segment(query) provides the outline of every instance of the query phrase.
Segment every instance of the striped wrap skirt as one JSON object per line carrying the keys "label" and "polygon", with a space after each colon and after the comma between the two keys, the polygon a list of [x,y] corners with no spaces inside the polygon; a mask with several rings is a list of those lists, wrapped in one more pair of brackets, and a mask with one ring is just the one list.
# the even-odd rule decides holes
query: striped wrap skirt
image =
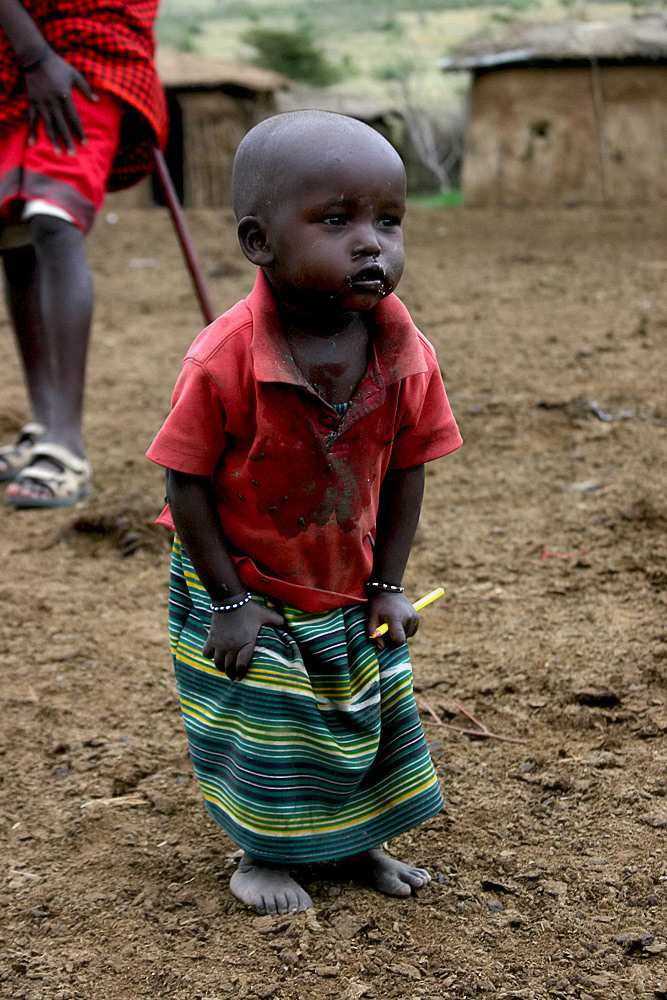
{"label": "striped wrap skirt", "polygon": [[172,557],[169,608],[171,650],[192,764],[209,812],[230,838],[243,849],[271,863],[295,864],[336,859],[372,849],[437,814],[444,805],[415,704],[407,645],[379,651],[367,637],[364,606],[358,605],[312,614],[257,595],[252,596],[285,615],[285,629],[261,628],[250,667],[243,681],[231,681],[201,653],[210,627],[209,598],[186,554],[176,538]]}

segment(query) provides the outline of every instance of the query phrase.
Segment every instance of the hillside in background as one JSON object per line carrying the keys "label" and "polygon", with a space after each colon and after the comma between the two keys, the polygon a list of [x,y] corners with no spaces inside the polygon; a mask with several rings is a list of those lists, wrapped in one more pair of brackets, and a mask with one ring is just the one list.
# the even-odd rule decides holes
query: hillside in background
{"label": "hillside in background", "polygon": [[307,5],[296,0],[162,0],[157,30],[159,42],[217,58],[257,61],[259,51],[247,39],[250,33],[282,32],[292,36],[304,49],[304,38],[333,71],[329,91],[387,100],[399,106],[407,102],[429,109],[460,103],[467,90],[467,80],[460,74],[444,74],[438,68],[438,62],[472,34],[500,32],[509,22],[557,21],[574,17],[592,20],[627,16],[638,4],[611,2],[583,3],[551,0],[517,0],[495,3],[484,0],[391,0],[372,4],[365,0],[315,0]]}

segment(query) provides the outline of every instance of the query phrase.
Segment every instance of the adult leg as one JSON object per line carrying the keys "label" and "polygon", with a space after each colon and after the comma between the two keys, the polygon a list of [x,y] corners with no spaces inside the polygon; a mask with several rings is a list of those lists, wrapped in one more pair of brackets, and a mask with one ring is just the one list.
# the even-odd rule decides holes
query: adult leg
{"label": "adult leg", "polygon": [[51,381],[49,350],[42,330],[38,299],[37,265],[33,248],[29,243],[4,250],[1,254],[3,267],[3,282],[5,299],[15,335],[31,410],[31,419],[21,432],[15,444],[3,446],[0,450],[0,480],[5,481],[14,477],[17,469],[21,468],[29,461],[35,443],[42,439],[48,419],[48,387]]}
{"label": "adult leg", "polygon": [[[55,217],[37,214],[29,221],[36,265],[29,303],[27,297],[29,289],[15,293],[16,323],[24,323],[24,333],[16,332],[22,351],[25,342],[28,356],[22,353],[32,401],[31,385],[38,391],[40,411],[45,417],[39,421],[47,427],[46,441],[62,446],[79,458],[85,457],[82,433],[82,418],[85,372],[93,305],[93,281],[85,250],[83,234],[75,225]],[[8,486],[7,496],[49,497],[49,487],[26,476]],[[53,466],[46,458],[35,461],[35,467]]]}
{"label": "adult leg", "polygon": [[4,281],[5,296],[17,343],[32,412],[32,420],[48,427],[50,387],[53,381],[49,348],[41,323],[36,259],[33,247],[29,244],[3,253]]}
{"label": "adult leg", "polygon": [[50,351],[52,379],[49,388],[48,440],[66,447],[81,458],[85,455],[82,434],[82,418],[85,372],[93,306],[93,281],[85,250],[83,233],[73,224],[52,216],[38,215],[31,219],[30,228],[37,261],[39,284],[39,302],[42,325]]}

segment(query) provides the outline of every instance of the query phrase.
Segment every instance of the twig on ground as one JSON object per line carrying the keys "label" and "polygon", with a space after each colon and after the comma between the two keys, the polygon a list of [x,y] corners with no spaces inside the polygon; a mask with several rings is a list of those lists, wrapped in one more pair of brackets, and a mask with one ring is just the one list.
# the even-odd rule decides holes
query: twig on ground
{"label": "twig on ground", "polygon": [[527,743],[525,739],[510,737],[490,731],[486,725],[476,718],[458,702],[449,696],[445,695],[459,711],[471,721],[476,728],[469,728],[458,726],[444,722],[437,714],[433,708],[425,699],[415,696],[418,707],[425,711],[432,717],[432,721],[425,720],[423,725],[434,725],[469,736],[478,738],[495,739],[501,741],[522,744]]}
{"label": "twig on ground", "polygon": [[466,709],[460,703],[450,696],[445,695],[451,703],[477,727],[482,730],[488,731],[487,726],[477,719]]}
{"label": "twig on ground", "polygon": [[144,796],[138,793],[130,793],[125,795],[92,799],[85,802],[80,805],[80,809],[97,808],[121,808],[146,807],[151,804]]}

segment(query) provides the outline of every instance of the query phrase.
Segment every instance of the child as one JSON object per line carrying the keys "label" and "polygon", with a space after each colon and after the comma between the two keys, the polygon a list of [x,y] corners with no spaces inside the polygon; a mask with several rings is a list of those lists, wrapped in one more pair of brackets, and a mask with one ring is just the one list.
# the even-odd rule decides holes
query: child
{"label": "child", "polygon": [[[376,131],[343,115],[304,110],[267,119],[246,134],[235,157],[232,186],[241,249],[259,269],[254,291],[196,338],[176,385],[171,412],[147,454],[167,470],[168,507],[159,520],[176,528],[169,604],[172,650],[191,757],[209,812],[245,853],[229,884],[233,895],[260,913],[297,912],[313,903],[288,871],[298,864],[345,858],[356,875],[391,896],[407,896],[430,881],[428,872],[392,859],[379,845],[440,812],[442,800],[414,701],[406,639],[416,633],[418,617],[400,585],[421,510],[425,462],[455,450],[461,443],[431,346],[416,329],[393,291],[402,275],[406,178],[399,155]],[[368,638],[383,621],[389,625],[387,638]]]}
{"label": "child", "polygon": [[14,327],[33,417],[14,442],[0,447],[0,482],[9,482],[4,503],[15,508],[72,506],[91,492],[91,467],[85,456],[82,428],[85,371],[93,305],[93,286],[84,240],[108,190],[130,186],[153,168],[153,147],[166,141],[166,103],[153,63],[153,27],[159,0],[127,0],[123,3],[95,0],[0,0],[0,251],[3,261],[7,307]]}

